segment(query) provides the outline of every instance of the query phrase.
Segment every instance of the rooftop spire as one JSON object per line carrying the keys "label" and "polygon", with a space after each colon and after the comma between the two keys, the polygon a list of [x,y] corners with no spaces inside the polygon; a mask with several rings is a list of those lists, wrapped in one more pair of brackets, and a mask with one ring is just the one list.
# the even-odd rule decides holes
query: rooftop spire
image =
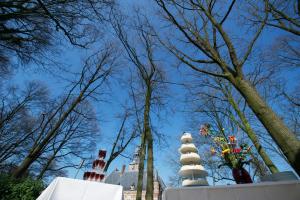
{"label": "rooftop spire", "polygon": [[138,171],[139,162],[140,162],[139,158],[140,146],[137,146],[133,155],[132,161],[129,165],[129,171]]}

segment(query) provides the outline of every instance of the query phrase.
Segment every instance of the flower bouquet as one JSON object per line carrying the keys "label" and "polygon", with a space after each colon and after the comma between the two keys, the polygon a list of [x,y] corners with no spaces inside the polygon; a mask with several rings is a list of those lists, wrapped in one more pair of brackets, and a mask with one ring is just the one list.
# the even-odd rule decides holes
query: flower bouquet
{"label": "flower bouquet", "polygon": [[253,182],[249,174],[245,168],[244,169],[244,164],[249,164],[250,160],[247,161],[247,157],[249,156],[251,149],[248,144],[244,143],[240,145],[238,145],[236,137],[233,135],[226,137],[224,133],[224,129],[219,133],[213,130],[209,124],[203,124],[200,129],[200,135],[205,137],[209,137],[213,143],[210,149],[211,156],[216,156],[220,157],[224,164],[219,165],[219,168],[223,166],[228,166],[232,170],[232,174],[234,179],[237,184],[249,183]]}

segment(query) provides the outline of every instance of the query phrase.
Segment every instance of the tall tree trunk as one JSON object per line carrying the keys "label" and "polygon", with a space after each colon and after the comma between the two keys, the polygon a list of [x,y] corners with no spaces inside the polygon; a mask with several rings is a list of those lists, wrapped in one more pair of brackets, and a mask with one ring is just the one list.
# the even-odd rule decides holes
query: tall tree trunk
{"label": "tall tree trunk", "polygon": [[241,127],[247,134],[250,139],[254,145],[257,151],[261,157],[264,162],[271,172],[271,173],[275,173],[280,172],[272,161],[267,154],[265,150],[260,143],[258,138],[247,119],[245,115],[240,109],[238,105],[234,99],[231,93],[228,88],[227,89],[225,85],[225,89],[223,88],[222,87],[222,91],[227,98],[229,102],[239,117],[243,125],[243,127]]}
{"label": "tall tree trunk", "polygon": [[[147,151],[148,157],[149,159],[149,142],[148,144],[149,136],[151,140],[152,138],[150,126],[150,115],[151,97],[151,93],[152,93],[151,89],[151,85],[150,80],[147,84],[146,82],[147,87],[145,99],[144,121],[143,133],[142,138],[141,150],[140,159],[139,169],[138,186],[137,191],[136,200],[141,200],[142,198],[143,183],[144,167],[145,153],[146,149],[146,145],[148,146]],[[150,166],[151,169],[152,166],[152,188],[153,188],[153,160],[152,160],[152,164],[149,163],[149,160],[147,160],[147,184],[146,199],[149,199],[150,196],[153,200],[153,189],[152,191],[152,196],[150,191],[148,191],[148,183],[150,177],[151,180],[151,171],[149,171],[148,172]],[[152,154],[152,158],[153,158],[153,151],[154,150],[150,150],[150,154]],[[152,145],[151,144],[151,149],[152,149]],[[149,185],[150,188],[151,186],[151,185]]]}
{"label": "tall tree trunk", "polygon": [[297,173],[300,176],[300,143],[295,136],[282,121],[266,103],[258,93],[253,85],[246,80],[245,80],[240,77],[236,77],[230,76],[228,79],[235,87],[241,94],[245,99],[248,105],[252,110],[261,122],[282,151],[291,165]]}
{"label": "tall tree trunk", "polygon": [[153,193],[154,189],[153,180],[153,168],[154,170],[153,161],[153,140],[150,128],[147,135],[147,170],[147,179],[146,196],[145,200],[153,200]]}
{"label": "tall tree trunk", "polygon": [[141,142],[139,156],[138,176],[137,190],[136,199],[137,200],[142,200],[143,181],[144,171],[144,163],[145,159],[146,143],[145,133],[143,131],[141,138]]}

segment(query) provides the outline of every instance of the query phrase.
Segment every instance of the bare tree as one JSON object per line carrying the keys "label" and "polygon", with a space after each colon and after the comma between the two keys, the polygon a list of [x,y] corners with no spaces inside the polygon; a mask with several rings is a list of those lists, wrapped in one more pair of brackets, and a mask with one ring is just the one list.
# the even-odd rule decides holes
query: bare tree
{"label": "bare tree", "polygon": [[[100,140],[100,136],[97,124],[95,113],[93,109],[89,103],[86,101],[80,104],[67,118],[61,126],[57,131],[58,132],[51,140],[47,146],[46,146],[37,162],[41,162],[41,167],[39,170],[37,178],[41,179],[49,171],[56,171],[56,173],[60,172],[64,169],[69,168],[78,168],[78,160],[83,161],[90,159],[90,152],[95,150],[96,142]],[[61,113],[65,112],[62,109]]]}
{"label": "bare tree", "polygon": [[[243,113],[238,104],[234,98],[229,88],[226,84],[222,83],[221,80],[217,79],[217,83],[219,86],[222,92],[238,116],[241,122],[242,123],[237,123],[240,128],[246,133],[254,145],[257,151],[263,160],[266,165],[272,173],[277,173],[278,171],[277,167],[275,165],[272,161],[267,154],[265,150],[260,143],[259,139],[257,135],[252,128],[244,113]],[[230,112],[229,116],[233,121],[237,122],[237,121],[234,116]]]}
{"label": "bare tree", "polygon": [[277,89],[279,90],[279,94],[282,94],[279,99],[278,101],[282,101],[281,102],[280,106],[283,118],[286,121],[290,128],[299,139],[300,135],[300,130],[299,132],[300,124],[300,93],[299,91],[300,85],[296,85],[289,93],[286,87]]}
{"label": "bare tree", "polygon": [[[244,98],[248,105],[258,118],[281,149],[291,165],[299,175],[300,173],[300,143],[295,136],[284,123],[276,113],[272,110],[254,87],[245,76],[243,69],[253,49],[267,22],[269,15],[267,11],[269,8],[268,2],[264,2],[262,6],[266,12],[263,16],[261,22],[251,29],[254,32],[252,36],[248,33],[250,39],[245,43],[247,47],[238,49],[237,45],[230,35],[231,32],[226,29],[226,22],[230,19],[229,15],[233,13],[234,8],[238,7],[237,0],[228,5],[228,9],[216,9],[221,7],[224,8],[225,4],[213,0],[204,2],[191,0],[189,1],[174,0],[168,1],[160,0],[156,0],[157,4],[161,9],[166,20],[177,30],[184,36],[184,43],[190,47],[188,51],[184,48],[180,48],[179,45],[169,41],[162,41],[167,48],[172,53],[183,63],[198,72],[211,76],[223,78],[229,81]],[[232,21],[231,27],[234,25],[234,21]]]}
{"label": "bare tree", "polygon": [[155,95],[158,91],[159,85],[163,79],[163,73],[156,60],[155,59],[155,54],[156,44],[152,34],[152,29],[147,19],[137,11],[136,21],[133,26],[135,33],[133,36],[139,39],[140,47],[132,41],[126,33],[122,24],[122,20],[118,19],[112,24],[118,37],[122,43],[131,62],[134,66],[137,72],[140,83],[140,87],[142,87],[143,101],[143,127],[141,137],[140,159],[136,200],[141,200],[142,198],[143,179],[144,169],[144,162],[146,153],[147,151],[147,174],[146,197],[147,200],[152,200],[154,187],[153,186],[153,133],[150,122],[151,117],[150,115],[152,106],[157,102],[159,95]]}
{"label": "bare tree", "polygon": [[19,147],[25,145],[33,135],[35,131],[39,128],[39,122],[34,116],[34,110],[39,110],[40,105],[47,101],[48,101],[47,92],[45,88],[39,83],[35,82],[30,82],[23,91],[16,88],[10,87],[6,90],[2,90],[1,99],[2,104],[0,110],[0,161],[1,165],[5,165],[5,162],[22,151]]}
{"label": "bare tree", "polygon": [[[95,39],[95,34],[97,31],[95,24],[99,25],[99,20],[104,21],[111,9],[114,4],[114,0],[100,0],[102,1],[88,0],[81,1],[75,0],[70,0],[64,1],[56,0],[52,1],[46,0],[16,0],[6,0],[0,2],[0,59],[1,63],[8,63],[13,60],[9,58],[13,55],[17,57],[24,63],[31,61],[43,61],[39,58],[51,45],[57,45],[63,35],[72,45],[84,47]],[[46,57],[42,56],[44,60]]]}
{"label": "bare tree", "polygon": [[173,187],[180,187],[181,185],[181,178],[178,174],[178,173],[180,169],[179,154],[174,153],[174,151],[171,151],[167,154],[169,155],[167,159],[169,167],[172,172],[172,174],[173,175],[169,176],[169,185]]}
{"label": "bare tree", "polygon": [[291,0],[283,1],[277,1],[263,0],[267,3],[268,7],[267,13],[268,11],[270,14],[270,16],[266,24],[269,26],[281,29],[288,32],[298,36],[300,36],[300,20],[299,16],[300,12],[300,2],[298,1]]}
{"label": "bare tree", "polygon": [[[191,115],[198,113],[211,116],[210,112],[217,112],[221,117],[230,121],[232,125],[229,126],[235,126],[234,132],[241,130],[246,134],[245,140],[246,140],[248,144],[248,137],[249,139],[264,162],[262,165],[260,160],[256,158],[256,154],[252,153],[251,155],[253,162],[256,166],[258,172],[260,176],[266,175],[265,164],[273,174],[279,171],[267,153],[265,147],[266,145],[264,141],[251,125],[251,123],[256,124],[257,120],[250,122],[245,114],[250,114],[245,108],[245,104],[242,97],[238,94],[233,92],[232,88],[228,82],[224,79],[216,78],[205,77],[202,75],[203,80],[200,87],[195,84],[194,80],[186,86],[190,92],[189,95],[188,104],[192,106]],[[250,78],[255,82],[264,78],[260,71],[260,77]],[[197,123],[196,126],[198,126],[198,118],[192,120]],[[213,119],[213,117],[209,117],[209,121]],[[252,77],[255,74],[251,74]],[[210,102],[216,102],[213,104]],[[196,77],[196,82],[198,79]],[[235,130],[238,128],[240,130]],[[211,163],[210,161],[207,163]]]}
{"label": "bare tree", "polygon": [[[298,72],[300,65],[300,42],[299,38],[300,34],[300,24],[299,11],[300,5],[299,1],[276,1],[264,0],[268,6],[268,10],[263,10],[258,6],[254,4],[251,4],[251,9],[249,9],[250,16],[246,19],[254,24],[260,23],[262,20],[262,16],[267,12],[269,13],[269,17],[266,24],[271,28],[283,31],[285,33],[277,37],[276,38],[268,50],[263,54],[266,54],[265,58],[265,65],[273,68],[279,71],[280,68],[283,72],[292,71]],[[282,89],[282,91],[280,87],[280,91],[285,98],[296,106],[300,106],[298,97],[288,93],[286,88]],[[295,86],[298,87],[299,85]]]}
{"label": "bare tree", "polygon": [[[238,123],[236,123],[236,119],[232,120],[232,117],[229,117],[227,111],[229,105],[225,102],[228,100],[221,101],[221,99],[212,92],[211,93],[205,94],[200,94],[201,100],[206,103],[198,105],[197,114],[202,116],[202,119],[206,119],[210,125],[213,132],[209,133],[215,137],[218,135],[228,141],[228,136],[233,135],[238,139],[239,144],[245,143],[249,142],[248,136],[244,137],[239,131]],[[225,162],[222,158],[219,153],[221,152],[220,147],[213,142],[211,137],[198,136],[196,139],[196,143],[199,147],[202,152],[203,157],[202,161],[209,171],[209,176],[213,179],[213,183],[220,181],[230,181],[230,183],[234,180],[228,168],[232,168],[236,158],[236,154],[232,156],[232,163]],[[252,167],[253,171],[250,171],[254,177],[257,176],[256,171],[265,175],[264,164],[261,167],[261,164],[252,151],[248,159],[251,159],[251,162],[245,160],[244,162],[249,164],[253,163]]]}
{"label": "bare tree", "polygon": [[[113,143],[112,148],[110,151],[110,156],[109,154],[104,170],[105,173],[107,171],[110,165],[113,161],[114,160],[123,153],[131,142],[139,135],[138,131],[136,127],[131,130],[127,130],[126,129],[125,124],[131,114],[128,110],[126,110],[122,117],[122,121],[118,132],[115,138]],[[130,133],[128,133],[128,131],[132,132]]]}
{"label": "bare tree", "polygon": [[[113,52],[115,49],[111,46],[106,46],[104,50],[99,53],[92,56],[87,60],[80,74],[79,80],[74,83],[66,96],[60,104],[52,111],[47,119],[43,123],[39,131],[38,136],[35,141],[31,147],[29,152],[13,174],[17,178],[22,176],[22,175],[30,166],[41,154],[43,150],[49,143],[49,141],[58,134],[59,129],[71,113],[74,112],[78,105],[85,100],[89,98],[96,98],[95,94],[99,92],[102,93],[98,90],[106,83],[108,77],[111,73],[116,61],[116,56]],[[61,110],[65,111],[61,114],[59,114]]]}

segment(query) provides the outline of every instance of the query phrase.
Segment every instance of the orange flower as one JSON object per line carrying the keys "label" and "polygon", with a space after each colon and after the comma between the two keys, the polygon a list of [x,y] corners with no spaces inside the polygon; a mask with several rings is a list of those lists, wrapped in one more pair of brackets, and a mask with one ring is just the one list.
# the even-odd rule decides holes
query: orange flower
{"label": "orange flower", "polygon": [[235,136],[228,136],[230,143],[236,143],[236,139]]}

